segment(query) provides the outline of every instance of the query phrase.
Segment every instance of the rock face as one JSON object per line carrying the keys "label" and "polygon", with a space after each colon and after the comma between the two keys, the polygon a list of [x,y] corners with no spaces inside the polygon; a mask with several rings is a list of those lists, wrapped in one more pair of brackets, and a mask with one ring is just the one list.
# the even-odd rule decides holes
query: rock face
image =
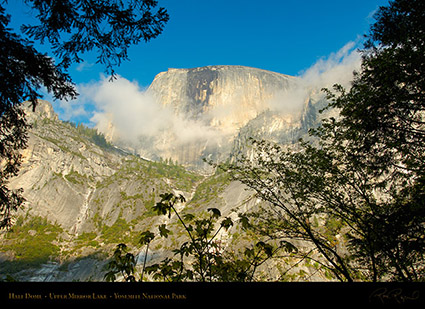
{"label": "rock face", "polygon": [[[187,172],[181,167],[147,161],[120,150],[102,140],[102,136],[97,134],[96,130],[60,121],[49,102],[39,100],[35,113],[29,108],[29,103],[25,103],[27,118],[32,127],[29,133],[28,148],[23,151],[23,162],[19,175],[10,181],[10,188],[23,188],[29,213],[33,216],[48,217],[50,221],[58,224],[69,233],[77,236],[82,233],[97,231],[104,225],[111,225],[120,217],[129,222],[146,212],[146,204],[153,205],[156,196],[162,192],[176,190],[187,192],[192,190],[191,183],[200,177],[195,174]],[[176,177],[177,172],[182,179]],[[159,193],[153,193],[156,189]]]}
{"label": "rock face", "polygon": [[20,187],[24,189],[26,199],[31,203],[30,207],[35,215],[48,216],[52,222],[56,222],[67,229],[77,228],[77,221],[83,216],[82,207],[90,197],[97,182],[113,174],[122,160],[119,154],[101,148],[91,141],[70,124],[60,121],[51,104],[46,101],[39,100],[35,113],[29,107],[29,103],[25,102],[23,104],[26,109],[28,122],[33,126],[29,133],[28,148],[23,151],[23,164],[19,176],[11,181],[10,186],[15,187]]}
{"label": "rock face", "polygon": [[[306,119],[315,113],[317,109],[311,108],[317,103],[318,99],[308,97],[299,104],[295,111],[284,107],[294,105],[287,94],[299,87],[297,78],[286,75],[249,67],[237,66],[209,66],[200,68],[186,69],[170,69],[157,75],[148,90],[154,97],[157,103],[166,109],[171,110],[175,117],[173,127],[162,132],[153,138],[140,137],[136,152],[141,155],[152,159],[169,158],[187,167],[198,170],[206,167],[203,162],[203,158],[208,158],[215,161],[226,160],[234,152],[240,151],[234,146],[244,144],[245,132],[254,131],[258,138],[275,136],[279,140],[289,141],[299,137],[300,132],[307,127]],[[113,135],[113,125],[108,132],[104,133],[108,136]],[[186,134],[190,128],[193,134]],[[191,136],[185,139],[180,136]],[[120,146],[127,147],[122,142]]]}
{"label": "rock face", "polygon": [[272,100],[277,92],[290,88],[295,81],[293,77],[259,69],[239,66],[211,66],[191,69],[171,69],[156,76],[149,89],[153,91],[160,104],[172,106],[175,112],[193,119],[206,121],[210,125],[230,134],[234,134],[240,128],[267,108],[270,100]]}

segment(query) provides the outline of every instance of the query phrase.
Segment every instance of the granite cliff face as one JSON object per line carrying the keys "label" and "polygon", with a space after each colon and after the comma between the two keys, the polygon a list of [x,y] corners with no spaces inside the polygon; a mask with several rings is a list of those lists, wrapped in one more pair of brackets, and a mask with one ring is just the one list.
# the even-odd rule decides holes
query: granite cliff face
{"label": "granite cliff face", "polygon": [[[28,122],[32,125],[29,135],[28,147],[23,152],[23,164],[18,177],[13,179],[10,184],[13,187],[20,187],[24,189],[26,199],[30,202],[30,209],[34,215],[46,216],[66,229],[78,233],[80,229],[78,222],[82,221],[85,215],[83,207],[90,199],[97,182],[101,181],[115,173],[117,168],[121,164],[122,158],[118,151],[114,152],[98,146],[80,132],[72,125],[59,120],[50,103],[46,101],[39,100],[35,113],[26,108]],[[23,103],[24,107],[28,107],[29,103]]]}
{"label": "granite cliff face", "polygon": [[296,81],[293,77],[259,69],[239,66],[210,66],[191,69],[171,69],[156,76],[149,89],[153,91],[158,101],[163,105],[172,106],[175,112],[197,120],[204,120],[212,126],[233,135],[237,130],[267,108],[270,100],[280,91],[288,89]]}
{"label": "granite cliff face", "polygon": [[[208,167],[203,164],[203,158],[207,158],[217,161],[227,160],[237,150],[234,145],[242,145],[247,137],[245,133],[254,131],[258,137],[273,137],[277,141],[287,142],[298,138],[300,134],[305,132],[312,123],[306,123],[307,118],[311,120],[316,117],[316,104],[321,98],[307,97],[301,102],[297,102],[297,108],[285,108],[294,105],[289,94],[299,86],[297,78],[286,75],[249,67],[237,66],[209,66],[200,68],[186,69],[170,69],[157,75],[148,89],[159,105],[166,109],[171,110],[175,118],[171,121],[181,123],[181,126],[163,130],[153,138],[141,135],[136,146],[132,148],[141,156],[153,159],[164,158],[170,158],[187,167],[198,170]],[[113,138],[113,124],[105,134],[112,137],[112,141],[126,148],[126,144],[120,141],[119,137]],[[190,128],[197,133],[188,138],[180,138],[187,135],[186,128]]]}

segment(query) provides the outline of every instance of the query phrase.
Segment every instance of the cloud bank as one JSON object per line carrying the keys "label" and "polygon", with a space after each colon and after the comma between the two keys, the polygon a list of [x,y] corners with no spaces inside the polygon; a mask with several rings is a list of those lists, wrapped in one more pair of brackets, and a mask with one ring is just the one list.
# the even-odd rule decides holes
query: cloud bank
{"label": "cloud bank", "polygon": [[219,132],[199,121],[191,120],[186,118],[182,115],[176,115],[171,107],[167,107],[162,105],[156,101],[152,93],[146,89],[141,88],[136,81],[130,81],[120,76],[116,80],[110,83],[108,78],[102,77],[100,81],[86,85],[80,86],[80,91],[84,97],[84,100],[93,102],[95,105],[95,110],[90,120],[98,130],[106,135],[110,135],[113,129],[113,137],[130,144],[133,146],[137,146],[141,139],[157,138],[162,135],[170,132],[174,132],[173,140],[169,141],[178,145],[205,140],[215,139],[219,137]]}
{"label": "cloud bank", "polygon": [[131,141],[136,139],[141,134],[147,135],[151,136],[157,134],[159,130],[167,128],[167,119],[171,118],[172,114],[167,110],[161,109],[150,94],[139,87],[137,83],[118,76],[117,80],[113,82],[109,82],[108,78],[103,77],[99,82],[85,86],[83,91],[85,96],[89,98],[95,105],[96,109],[91,120],[101,132],[106,132],[112,124],[120,137]]}

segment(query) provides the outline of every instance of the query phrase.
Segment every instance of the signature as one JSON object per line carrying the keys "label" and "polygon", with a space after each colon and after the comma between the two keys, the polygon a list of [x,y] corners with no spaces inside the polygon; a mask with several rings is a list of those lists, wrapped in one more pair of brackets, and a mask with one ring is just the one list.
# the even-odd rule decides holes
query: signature
{"label": "signature", "polygon": [[409,301],[413,301],[418,300],[420,296],[420,291],[416,290],[410,293],[405,293],[402,288],[386,289],[388,288],[377,288],[369,297],[369,301],[376,300],[376,299],[380,301],[384,304],[387,302],[394,301],[398,303],[399,304],[405,303]]}

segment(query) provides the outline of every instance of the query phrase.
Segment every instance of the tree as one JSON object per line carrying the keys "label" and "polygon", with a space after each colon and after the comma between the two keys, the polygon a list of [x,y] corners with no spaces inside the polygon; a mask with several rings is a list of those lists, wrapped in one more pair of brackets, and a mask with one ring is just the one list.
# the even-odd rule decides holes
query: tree
{"label": "tree", "polygon": [[238,162],[228,165],[221,165],[221,168],[231,173],[234,180],[240,181],[256,192],[256,196],[269,204],[270,208],[262,209],[258,212],[251,212],[248,216],[257,218],[257,225],[262,227],[259,232],[274,239],[302,242],[303,245],[298,247],[298,256],[300,260],[309,259],[320,264],[324,271],[332,272],[333,277],[341,281],[353,281],[355,276],[355,269],[349,265],[347,258],[344,254],[343,242],[339,240],[342,227],[342,220],[349,219],[342,214],[332,210],[331,206],[336,205],[344,206],[345,192],[336,187],[341,180],[336,177],[329,177],[333,174],[329,169],[328,159],[323,152],[317,153],[317,149],[306,143],[302,144],[303,149],[286,149],[281,146],[265,141],[252,141],[253,155],[249,158],[239,158]]}
{"label": "tree", "polygon": [[[83,61],[82,54],[94,50],[97,54],[97,62],[103,64],[107,73],[114,77],[114,67],[128,59],[128,49],[131,45],[157,37],[162,31],[169,18],[165,9],[161,8],[155,11],[158,2],[153,0],[103,1],[69,0],[62,1],[40,0],[25,0],[26,4],[35,12],[40,23],[36,25],[22,25],[22,35],[15,33],[8,27],[10,16],[1,4],[0,9],[0,77],[2,81],[0,88],[0,154],[1,158],[0,201],[0,228],[10,227],[12,213],[24,202],[20,190],[10,191],[7,187],[7,180],[18,172],[21,160],[19,150],[26,148],[28,126],[20,106],[21,102],[29,100],[35,110],[38,98],[42,97],[39,91],[43,86],[56,99],[75,99],[77,93],[68,70],[71,64]],[[49,55],[38,52],[34,47],[30,39],[36,40],[43,44],[48,42],[58,64]]]}
{"label": "tree", "polygon": [[399,0],[391,2],[390,7],[382,7],[376,14],[377,22],[372,25],[363,53],[362,69],[360,73],[355,74],[352,88],[347,92],[339,86],[335,89],[339,95],[335,95],[328,91],[332,103],[330,107],[338,108],[342,117],[339,121],[340,125],[346,128],[346,138],[357,142],[357,151],[362,154],[366,153],[363,163],[384,173],[392,169],[399,171],[403,170],[417,174],[424,172],[424,163],[423,159],[425,130],[424,109],[425,73],[425,26],[423,22],[425,15],[425,4],[420,1]]}
{"label": "tree", "polygon": [[40,0],[24,0],[38,13],[37,17],[40,21],[40,25],[24,25],[23,30],[29,37],[41,42],[48,41],[53,49],[53,54],[61,60],[57,67],[66,69],[73,63],[79,63],[84,60],[79,55],[94,49],[97,53],[97,62],[105,65],[107,74],[114,75],[114,67],[120,65],[124,60],[128,60],[128,48],[132,45],[155,38],[162,32],[165,24],[170,19],[164,8],[159,8],[155,13],[154,9],[159,2],[155,0],[123,0],[103,1],[71,0],[62,1]]}
{"label": "tree", "polygon": [[21,161],[21,157],[20,150],[26,147],[27,136],[26,131],[28,126],[25,120],[25,116],[22,110],[18,108],[10,108],[0,119],[0,135],[2,139],[0,143],[0,156],[2,160],[0,167],[0,229],[6,228],[11,226],[13,213],[19,209],[23,203],[22,190],[11,190],[7,188],[7,181],[12,177],[17,175]]}
{"label": "tree", "polygon": [[375,180],[369,191],[375,190],[379,207],[370,225],[380,232],[374,236],[375,261],[393,269],[394,278],[405,281],[420,280],[423,276],[423,264],[425,208],[425,95],[425,26],[423,22],[425,15],[425,4],[420,1],[399,0],[390,2],[389,7],[381,7],[375,16],[377,22],[372,25],[363,53],[362,71],[355,75],[352,87],[348,92],[336,85],[337,96],[328,90],[328,98],[332,101],[330,107],[339,109],[342,117],[325,131],[317,132],[322,139],[330,139],[328,131],[333,130],[341,134],[340,139],[345,142],[346,156],[351,156],[351,161],[365,170],[370,179]]}
{"label": "tree", "polygon": [[328,107],[339,110],[339,117],[326,119],[319,128],[309,131],[315,139],[310,143],[302,141],[296,146],[286,148],[263,141],[253,141],[255,153],[253,159],[242,158],[234,164],[223,168],[232,172],[234,177],[256,191],[257,195],[271,205],[272,211],[261,215],[262,220],[275,228],[265,231],[277,237],[300,239],[309,244],[317,256],[310,256],[307,251],[303,256],[318,261],[340,281],[362,280],[371,281],[391,280],[406,281],[419,281],[425,278],[424,256],[425,246],[425,120],[424,76],[425,60],[425,26],[423,22],[425,15],[425,5],[422,1],[399,0],[390,2],[389,7],[381,7],[375,15],[376,21],[372,26],[363,52],[362,70],[355,73],[351,88],[347,90],[336,84],[333,91],[325,89],[330,103]]}

